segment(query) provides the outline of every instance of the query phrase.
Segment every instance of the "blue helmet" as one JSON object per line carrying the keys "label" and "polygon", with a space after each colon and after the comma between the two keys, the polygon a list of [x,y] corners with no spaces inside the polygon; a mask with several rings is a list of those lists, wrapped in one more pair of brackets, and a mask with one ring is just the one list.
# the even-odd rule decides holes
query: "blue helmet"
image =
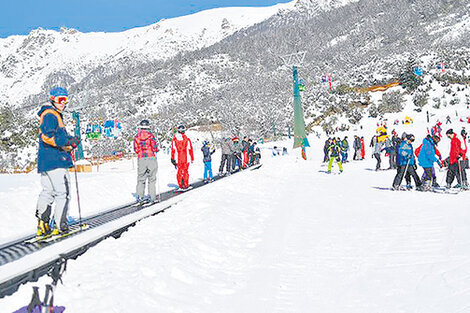
{"label": "blue helmet", "polygon": [[203,146],[205,146],[209,144],[210,143],[206,140],[204,141],[203,142]]}
{"label": "blue helmet", "polygon": [[55,96],[53,97],[60,96],[67,96],[68,98],[68,93],[66,89],[67,88],[61,87],[54,87],[50,90],[49,95],[51,96]]}

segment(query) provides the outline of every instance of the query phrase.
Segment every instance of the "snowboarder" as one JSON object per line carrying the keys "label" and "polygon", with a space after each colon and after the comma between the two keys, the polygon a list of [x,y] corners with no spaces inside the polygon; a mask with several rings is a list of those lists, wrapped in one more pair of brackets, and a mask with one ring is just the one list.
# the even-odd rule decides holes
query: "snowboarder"
{"label": "snowboarder", "polygon": [[332,138],[328,151],[329,151],[329,153],[328,174],[331,173],[331,169],[332,167],[333,161],[336,161],[338,165],[341,174],[343,171],[343,169],[340,157],[341,152],[341,148],[339,144],[335,138]]}
{"label": "snowboarder", "polygon": [[212,168],[211,161],[211,155],[215,153],[215,149],[211,149],[208,140],[204,141],[201,150],[203,154],[204,170],[204,176],[203,181],[205,182],[209,182],[213,180]]}
{"label": "snowboarder", "polygon": [[[39,135],[39,145],[37,165],[38,171],[41,175],[41,180],[42,190],[37,201],[36,217],[38,218],[37,237],[47,236],[51,234],[56,235],[69,231],[67,218],[70,199],[70,177],[68,169],[74,167],[70,152],[80,144],[79,138],[69,135],[66,130],[63,120],[62,114],[68,102],[68,93],[66,89],[62,87],[53,87],[49,93],[49,99],[50,105],[43,105],[37,114],[40,118]],[[54,222],[54,228],[51,233],[50,225],[50,221],[52,206],[55,201]]]}
{"label": "snowboarder", "polygon": [[400,145],[399,150],[399,164],[400,166],[394,179],[392,188],[399,191],[402,180],[406,173],[408,173],[412,176],[414,180],[416,185],[416,189],[419,190],[423,187],[420,179],[417,174],[415,168],[415,163],[414,150],[412,144],[415,139],[414,135],[408,134],[405,138]]}
{"label": "snowboarder", "polygon": [[[186,128],[184,125],[179,125],[177,128],[177,132],[174,136],[171,142],[171,161],[173,165],[177,168],[177,181],[180,189],[187,189],[189,186],[189,175],[188,171],[189,165],[188,154],[192,164],[194,161],[194,153],[191,141],[185,134]],[[175,155],[177,154],[177,160],[176,162]]]}
{"label": "snowboarder", "polygon": [[147,181],[148,191],[150,199],[153,202],[157,200],[156,187],[156,178],[158,169],[157,152],[159,151],[157,142],[155,137],[150,130],[150,124],[148,120],[143,119],[138,126],[138,132],[134,139],[134,150],[138,157],[136,195],[137,201],[143,201],[144,199],[145,186]]}
{"label": "snowboarder", "polygon": [[418,155],[418,159],[419,165],[423,167],[424,171],[424,175],[423,184],[424,190],[429,191],[435,179],[435,174],[433,164],[435,162],[442,166],[436,155],[437,154],[435,146],[437,145],[440,140],[439,136],[435,135],[435,136],[428,135],[423,141],[422,145],[418,148],[419,150]]}
{"label": "snowboarder", "polygon": [[465,171],[463,171],[462,166],[466,163],[461,161],[466,160],[466,145],[464,150],[462,149],[461,142],[453,131],[453,129],[449,129],[446,133],[447,137],[451,140],[450,154],[449,156],[447,177],[446,178],[447,188],[451,188],[451,184],[456,176],[458,184],[456,187],[464,188],[467,189],[468,187],[467,179]]}

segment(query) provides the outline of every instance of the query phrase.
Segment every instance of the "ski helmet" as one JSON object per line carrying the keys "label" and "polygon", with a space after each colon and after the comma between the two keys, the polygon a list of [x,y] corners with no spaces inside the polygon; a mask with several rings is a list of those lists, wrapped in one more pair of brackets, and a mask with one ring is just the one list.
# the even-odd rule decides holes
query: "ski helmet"
{"label": "ski helmet", "polygon": [[142,129],[148,129],[150,128],[150,124],[148,120],[145,119],[143,120],[139,123],[139,128]]}
{"label": "ski helmet", "polygon": [[[49,99],[51,103],[61,103],[65,100],[68,102],[68,93],[65,87],[54,87],[50,90],[49,95]],[[59,100],[63,100],[58,102],[59,98],[63,97],[67,99],[61,99]]]}
{"label": "ski helmet", "polygon": [[180,125],[177,127],[177,131],[180,133],[184,133],[186,131],[186,127],[184,125]]}
{"label": "ski helmet", "polygon": [[210,143],[206,140],[204,141],[203,141],[202,145],[203,143],[203,147],[204,146],[208,145]]}

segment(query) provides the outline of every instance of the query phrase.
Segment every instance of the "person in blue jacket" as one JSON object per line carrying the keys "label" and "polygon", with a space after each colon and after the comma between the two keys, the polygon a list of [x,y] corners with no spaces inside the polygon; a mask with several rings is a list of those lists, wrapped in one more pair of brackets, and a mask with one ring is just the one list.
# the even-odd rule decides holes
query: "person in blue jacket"
{"label": "person in blue jacket", "polygon": [[211,149],[211,148],[208,141],[204,141],[201,150],[203,154],[204,170],[204,182],[209,182],[213,180],[212,168],[211,163],[211,157],[214,152],[215,154],[215,149]]}
{"label": "person in blue jacket", "polygon": [[438,136],[434,136],[428,135],[423,141],[423,143],[418,155],[418,160],[419,164],[424,170],[424,179],[423,184],[425,190],[430,190],[433,178],[433,164],[436,163],[441,164],[436,156],[436,151],[435,147],[440,139]]}
{"label": "person in blue jacket", "polygon": [[[66,89],[62,87],[53,87],[49,93],[49,100],[50,104],[42,106],[38,114],[40,119],[39,134],[39,145],[37,165],[38,171],[41,175],[41,182],[42,190],[37,201],[36,216],[38,219],[37,236],[55,235],[68,231],[68,224],[67,217],[70,198],[70,177],[68,169],[74,166],[70,152],[79,145],[80,141],[77,137],[71,136],[66,132],[62,114],[68,102],[68,93]],[[52,212],[52,206],[55,201],[54,221],[55,219],[54,228],[52,232],[49,225]]]}
{"label": "person in blue jacket", "polygon": [[415,139],[414,135],[408,134],[405,138],[400,145],[398,153],[399,157],[399,167],[396,175],[393,182],[392,189],[399,190],[402,181],[405,175],[409,173],[414,180],[416,185],[417,190],[422,190],[422,184],[420,179],[416,172],[415,167],[415,163],[414,150],[412,144]]}

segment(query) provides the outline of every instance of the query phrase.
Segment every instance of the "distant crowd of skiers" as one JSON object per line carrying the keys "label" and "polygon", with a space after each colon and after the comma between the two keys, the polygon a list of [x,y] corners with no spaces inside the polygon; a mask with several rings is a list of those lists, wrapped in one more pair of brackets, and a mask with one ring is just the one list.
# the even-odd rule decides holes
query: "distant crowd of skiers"
{"label": "distant crowd of skiers", "polygon": [[[331,173],[332,165],[335,160],[338,165],[340,172],[343,172],[342,164],[348,162],[349,144],[347,135],[342,141],[338,136],[337,138],[333,137],[326,140],[324,146],[324,163],[328,162],[328,173]],[[353,160],[363,160],[365,156],[364,138],[355,135],[352,147],[354,152]]]}

